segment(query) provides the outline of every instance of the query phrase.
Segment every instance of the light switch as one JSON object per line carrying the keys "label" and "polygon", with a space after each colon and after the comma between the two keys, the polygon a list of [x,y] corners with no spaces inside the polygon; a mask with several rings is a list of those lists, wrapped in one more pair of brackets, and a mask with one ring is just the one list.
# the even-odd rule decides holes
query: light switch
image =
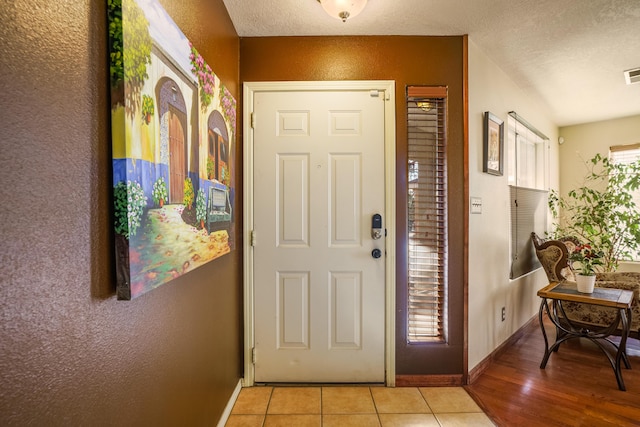
{"label": "light switch", "polygon": [[481,214],[482,212],[482,199],[478,197],[472,197],[470,198],[471,214]]}

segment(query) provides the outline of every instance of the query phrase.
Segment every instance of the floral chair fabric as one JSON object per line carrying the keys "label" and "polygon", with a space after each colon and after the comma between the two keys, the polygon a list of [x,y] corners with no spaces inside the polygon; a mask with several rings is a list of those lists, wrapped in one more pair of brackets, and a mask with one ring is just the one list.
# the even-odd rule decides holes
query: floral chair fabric
{"label": "floral chair fabric", "polygon": [[[543,241],[533,232],[531,238],[538,258],[547,276],[549,281],[576,281],[568,262],[569,248],[573,249],[579,243],[572,239],[549,240]],[[630,330],[636,338],[640,338],[640,279],[640,272],[616,272],[614,273],[597,273],[595,286],[600,287],[630,290],[634,292],[634,299],[632,305],[632,316]],[[599,326],[612,324],[617,314],[617,310],[610,308],[566,301],[563,305],[567,317],[571,320],[589,326]]]}

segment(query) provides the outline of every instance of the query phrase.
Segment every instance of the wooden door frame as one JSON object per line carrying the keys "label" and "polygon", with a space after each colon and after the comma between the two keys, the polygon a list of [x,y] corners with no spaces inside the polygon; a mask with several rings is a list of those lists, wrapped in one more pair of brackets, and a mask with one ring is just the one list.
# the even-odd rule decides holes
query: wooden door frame
{"label": "wooden door frame", "polygon": [[245,387],[255,385],[255,373],[253,361],[254,337],[254,256],[252,244],[252,231],[254,222],[253,171],[254,166],[253,149],[254,136],[252,122],[254,96],[257,91],[377,91],[379,95],[384,97],[384,112],[385,130],[384,139],[385,207],[386,247],[385,270],[385,384],[390,387],[395,386],[395,298],[396,268],[395,264],[396,254],[396,166],[395,81],[391,80],[381,81],[320,81],[246,82],[243,85],[243,232],[244,344],[244,374],[243,383]]}

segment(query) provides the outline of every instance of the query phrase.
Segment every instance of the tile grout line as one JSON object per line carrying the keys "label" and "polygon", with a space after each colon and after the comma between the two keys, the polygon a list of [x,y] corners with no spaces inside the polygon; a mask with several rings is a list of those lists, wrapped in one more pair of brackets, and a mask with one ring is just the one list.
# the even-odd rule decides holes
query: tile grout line
{"label": "tile grout line", "polygon": [[440,427],[443,427],[442,423],[441,423],[439,418],[435,412],[428,402],[428,400],[420,388],[421,387],[417,387],[418,391],[422,397],[430,411],[431,411],[431,414],[436,421]]}
{"label": "tile grout line", "polygon": [[271,386],[271,390],[269,394],[269,398],[265,411],[263,418],[262,425],[261,427],[264,427],[266,423],[266,419],[273,395],[275,388]]}
{"label": "tile grout line", "polygon": [[425,396],[422,392],[420,388],[421,387],[416,387],[421,396],[428,408],[434,416],[435,418],[435,413],[433,409],[428,402],[427,398]]}
{"label": "tile grout line", "polygon": [[323,403],[324,391],[324,387],[321,387],[320,390],[320,426],[322,426],[323,425],[324,417]]}
{"label": "tile grout line", "polygon": [[380,414],[377,407],[375,399],[373,395],[372,388],[370,387],[368,387],[369,391],[375,411],[376,411],[376,416],[378,420],[380,426],[382,426],[382,421],[380,417]]}

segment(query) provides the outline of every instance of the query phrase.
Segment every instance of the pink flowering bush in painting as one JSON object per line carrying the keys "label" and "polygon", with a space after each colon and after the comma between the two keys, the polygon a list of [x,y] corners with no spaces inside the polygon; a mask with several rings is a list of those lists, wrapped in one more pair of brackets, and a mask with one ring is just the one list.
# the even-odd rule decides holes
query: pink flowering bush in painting
{"label": "pink flowering bush in painting", "polygon": [[[201,107],[204,112],[213,100],[216,83],[214,75],[209,65],[205,62],[203,58],[190,42],[191,53],[189,57],[192,66],[191,71],[198,80],[199,83]],[[220,87],[220,108],[225,119],[233,131],[236,125],[236,101],[226,87],[222,85]]]}
{"label": "pink flowering bush in painting", "polygon": [[210,105],[214,94],[215,82],[215,78],[211,68],[204,60],[204,59],[190,42],[191,53],[189,57],[192,66],[191,71],[198,80],[200,89],[200,98],[203,110]]}
{"label": "pink flowering bush in painting", "polygon": [[236,123],[236,101],[226,87],[222,85],[221,90],[221,98],[220,105],[221,103],[222,112],[225,118],[231,126],[231,130],[235,129]]}

